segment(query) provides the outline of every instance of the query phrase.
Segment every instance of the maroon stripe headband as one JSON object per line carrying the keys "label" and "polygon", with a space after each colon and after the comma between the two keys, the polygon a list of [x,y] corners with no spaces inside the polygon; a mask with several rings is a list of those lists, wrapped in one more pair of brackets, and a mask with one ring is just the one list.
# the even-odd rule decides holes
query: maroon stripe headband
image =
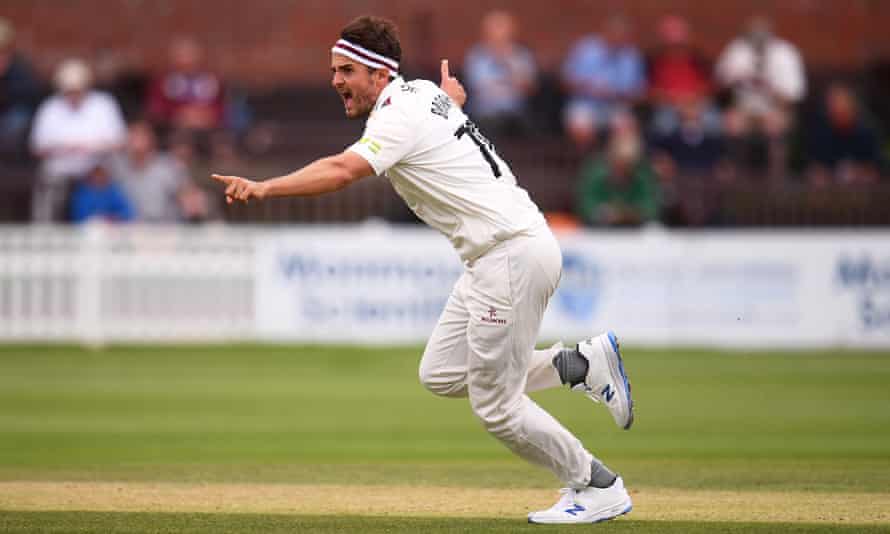
{"label": "maroon stripe headband", "polygon": [[376,53],[344,39],[339,39],[332,48],[331,51],[348,57],[365,65],[377,69],[386,68],[394,73],[398,72],[399,63],[393,59]]}

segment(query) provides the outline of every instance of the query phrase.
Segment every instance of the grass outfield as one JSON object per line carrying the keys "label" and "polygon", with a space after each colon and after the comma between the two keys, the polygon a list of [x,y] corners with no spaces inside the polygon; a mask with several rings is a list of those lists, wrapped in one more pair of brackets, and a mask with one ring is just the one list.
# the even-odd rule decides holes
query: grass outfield
{"label": "grass outfield", "polygon": [[[522,463],[484,433],[464,400],[438,398],[424,391],[415,378],[419,348],[219,347],[131,347],[92,351],[69,347],[4,347],[0,350],[0,532],[381,532],[522,531],[525,512],[553,504],[557,482],[546,472]],[[624,350],[638,411],[633,431],[617,430],[607,412],[579,395],[556,389],[534,397],[575,432],[595,454],[623,475],[636,503],[632,514],[607,525],[614,532],[720,532],[825,531],[849,525],[850,532],[890,531],[890,353],[747,353]]]}

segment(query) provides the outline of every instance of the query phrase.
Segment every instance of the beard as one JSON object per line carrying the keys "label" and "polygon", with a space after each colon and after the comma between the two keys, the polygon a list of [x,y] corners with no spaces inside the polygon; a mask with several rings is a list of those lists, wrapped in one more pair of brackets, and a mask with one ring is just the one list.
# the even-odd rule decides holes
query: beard
{"label": "beard", "polygon": [[351,98],[349,105],[346,109],[346,116],[350,119],[359,119],[366,118],[370,113],[373,108],[375,102],[372,99],[369,94],[356,94],[354,93]]}

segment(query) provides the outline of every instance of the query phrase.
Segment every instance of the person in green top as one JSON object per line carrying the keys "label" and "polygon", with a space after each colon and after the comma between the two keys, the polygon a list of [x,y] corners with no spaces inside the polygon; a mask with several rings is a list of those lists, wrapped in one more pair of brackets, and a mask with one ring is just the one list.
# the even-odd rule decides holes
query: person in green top
{"label": "person in green top", "polygon": [[583,166],[579,179],[577,202],[577,209],[580,216],[586,224],[601,226],[632,226],[655,220],[659,214],[659,191],[655,171],[642,152],[641,141],[636,131],[618,131],[613,133],[612,138],[604,155],[592,158]]}

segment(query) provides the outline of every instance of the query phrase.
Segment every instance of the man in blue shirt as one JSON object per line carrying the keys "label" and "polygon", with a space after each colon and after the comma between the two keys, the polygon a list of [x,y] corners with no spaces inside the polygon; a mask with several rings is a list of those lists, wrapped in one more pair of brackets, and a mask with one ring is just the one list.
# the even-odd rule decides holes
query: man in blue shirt
{"label": "man in blue shirt", "polygon": [[77,185],[71,197],[70,212],[72,222],[78,223],[97,218],[110,222],[121,222],[134,220],[133,210],[128,199],[120,186],[112,180],[104,163],[96,165],[84,180]]}
{"label": "man in blue shirt", "polygon": [[629,25],[623,17],[615,16],[608,19],[600,36],[591,35],[582,38],[575,44],[562,68],[563,83],[569,97],[564,113],[564,120],[567,133],[577,148],[583,151],[590,149],[594,143],[597,131],[606,126],[617,111],[625,109],[644,95],[646,79],[643,60],[638,50],[632,43]]}
{"label": "man in blue shirt", "polygon": [[506,11],[491,11],[482,20],[482,40],[469,51],[464,62],[464,67],[470,97],[469,104],[475,120],[487,134],[497,136],[510,133],[520,133],[528,127],[526,101],[536,88],[537,69],[533,55],[528,49],[516,41],[516,22],[514,17]]}

